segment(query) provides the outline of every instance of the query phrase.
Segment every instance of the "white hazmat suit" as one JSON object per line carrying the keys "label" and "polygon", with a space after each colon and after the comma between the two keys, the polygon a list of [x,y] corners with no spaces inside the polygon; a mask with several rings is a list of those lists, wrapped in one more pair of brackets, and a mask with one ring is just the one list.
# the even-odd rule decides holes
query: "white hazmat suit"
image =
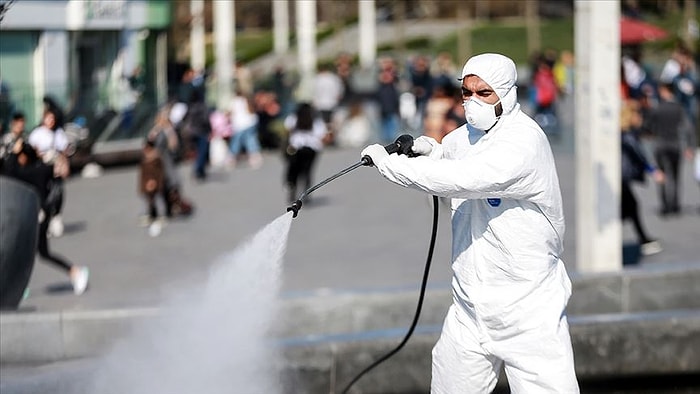
{"label": "white hazmat suit", "polygon": [[[387,155],[370,146],[362,154],[369,154],[381,174],[394,183],[451,199],[452,218],[453,304],[448,311],[440,338],[434,348],[431,392],[435,394],[488,393],[495,387],[500,367],[504,365],[512,393],[579,393],[565,309],[571,292],[571,284],[560,256],[565,227],[558,179],[552,153],[544,132],[517,104],[515,64],[509,58],[494,53],[472,57],[465,65],[462,76],[476,75],[493,88],[503,107],[503,114],[487,133],[467,124],[449,133],[440,144],[432,140],[429,155],[412,158],[395,154]],[[424,136],[415,141],[425,144]]]}

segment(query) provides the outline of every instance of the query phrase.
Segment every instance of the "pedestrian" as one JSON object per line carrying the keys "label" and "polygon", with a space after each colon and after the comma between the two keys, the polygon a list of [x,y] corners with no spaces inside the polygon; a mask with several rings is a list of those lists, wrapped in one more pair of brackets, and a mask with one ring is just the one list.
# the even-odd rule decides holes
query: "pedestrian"
{"label": "pedestrian", "polygon": [[631,221],[640,245],[640,251],[642,255],[650,255],[661,252],[662,248],[659,242],[649,236],[642,222],[639,211],[639,204],[632,187],[633,182],[645,183],[647,173],[652,174],[654,180],[660,183],[664,182],[664,173],[656,169],[647,158],[639,140],[637,130],[643,125],[638,102],[634,100],[625,100],[622,105],[620,118],[621,138],[621,215],[623,222],[627,220]]}
{"label": "pedestrian", "polygon": [[453,104],[453,95],[454,89],[452,85],[448,83],[434,86],[432,95],[426,104],[423,123],[423,135],[433,138],[439,143],[445,135],[443,128],[446,116],[451,109]]}
{"label": "pedestrian", "polygon": [[236,89],[234,97],[232,98],[230,111],[231,115],[231,123],[233,131],[230,141],[229,147],[232,157],[231,165],[235,167],[244,148],[247,155],[249,166],[254,169],[258,169],[262,166],[263,160],[261,153],[261,148],[257,133],[258,121],[258,117],[254,109],[254,105],[249,97],[244,95],[240,89]]}
{"label": "pedestrian", "polygon": [[210,142],[209,157],[209,163],[211,167],[219,169],[224,168],[231,160],[228,142],[232,134],[231,119],[230,112],[226,109],[217,108],[210,113],[210,122],[212,129],[212,133]]}
{"label": "pedestrian", "polygon": [[381,133],[381,140],[385,143],[393,142],[398,134],[400,122],[399,101],[399,93],[397,85],[398,79],[396,70],[392,59],[383,59],[380,63],[380,70],[378,78],[378,85],[376,94],[376,98],[380,113]]}
{"label": "pedestrian", "polygon": [[310,188],[312,183],[312,171],[315,162],[324,145],[324,139],[328,131],[322,118],[316,116],[314,109],[309,102],[301,102],[295,114],[288,115],[285,121],[285,127],[289,134],[287,147],[285,153],[287,164],[285,180],[288,191],[288,201],[293,202],[297,197],[297,187],[299,178],[304,178],[306,190]]}
{"label": "pedestrian", "polygon": [[12,150],[18,140],[22,138],[25,132],[26,121],[23,113],[19,112],[15,112],[12,116],[9,128],[9,132],[3,135],[2,136],[2,141],[0,145],[0,169],[1,169],[4,161],[8,155],[12,153]]}
{"label": "pedestrian", "polygon": [[39,198],[41,208],[39,222],[37,250],[41,258],[68,274],[75,295],[82,295],[88,287],[89,271],[87,267],[72,264],[63,257],[51,252],[48,239],[48,234],[52,205],[50,198],[50,185],[54,180],[54,166],[43,163],[40,159],[35,149],[29,144],[18,138],[5,164],[4,173],[9,176],[27,183],[33,187]]}
{"label": "pedestrian", "polygon": [[558,86],[550,63],[544,55],[538,55],[536,59],[531,85],[531,99],[534,109],[534,119],[547,134],[556,134],[558,131],[558,120],[556,114],[556,102],[558,95]]}
{"label": "pedestrian", "polygon": [[698,122],[697,95],[698,97],[699,82],[697,76],[696,65],[692,55],[692,51],[681,41],[679,41],[671,56],[665,63],[659,78],[660,84],[670,84],[677,101],[683,108],[692,124],[697,127]]}
{"label": "pedestrian", "polygon": [[158,211],[158,196],[162,196],[167,209],[170,209],[170,205],[166,196],[162,195],[165,188],[165,173],[163,161],[157,149],[153,140],[147,139],[144,144],[142,157],[139,169],[139,191],[146,201],[148,214],[148,232],[150,236],[155,237],[161,234],[162,226],[162,222],[159,218]]}
{"label": "pedestrian", "polygon": [[369,156],[380,173],[391,182],[442,197],[452,198],[453,303],[450,307],[439,339],[433,352],[431,393],[487,393],[494,390],[502,364],[505,368],[512,393],[579,393],[565,308],[571,293],[571,284],[561,257],[565,227],[560,189],[552,152],[545,134],[533,119],[520,110],[516,90],[517,72],[513,61],[504,55],[487,53],[471,57],[463,67],[461,88],[467,123],[446,135],[441,144],[425,135],[416,139],[412,151],[423,156],[412,158],[387,153],[381,145],[370,145],[362,151],[362,156]]}
{"label": "pedestrian", "polygon": [[195,149],[195,161],[193,170],[193,174],[196,180],[200,181],[204,181],[207,175],[206,170],[209,152],[208,153],[211,130],[211,125],[209,119],[209,110],[205,102],[202,90],[193,90],[187,108],[187,112],[183,121],[183,125],[182,132],[184,137],[190,139]]}
{"label": "pedestrian", "polygon": [[328,131],[326,144],[333,145],[336,131],[334,128],[334,115],[344,94],[344,87],[343,82],[339,76],[332,70],[332,65],[327,63],[319,64],[319,69],[313,81],[313,98],[312,105],[320,114],[325,123]]}
{"label": "pedestrian", "polygon": [[692,163],[693,153],[696,143],[696,137],[691,123],[683,107],[675,98],[673,92],[673,85],[669,83],[661,83],[658,88],[659,98],[658,104],[649,110],[645,119],[645,129],[653,136],[654,154],[655,161],[659,168],[665,175],[665,181],[659,185],[661,207],[659,212],[662,216],[681,213],[681,207],[679,194],[680,184],[679,174],[681,174],[683,156]]}
{"label": "pedestrian", "polygon": [[418,129],[422,129],[423,119],[428,100],[432,96],[433,84],[433,80],[430,69],[430,61],[428,57],[424,55],[416,55],[409,64],[408,69],[410,85],[410,91],[414,96],[416,112],[415,117],[411,125]]}
{"label": "pedestrian", "polygon": [[258,139],[262,149],[269,149],[274,150],[280,148],[280,139],[278,134],[275,130],[275,124],[281,112],[281,107],[274,93],[267,91],[259,91],[254,96],[254,106],[258,119],[257,129]]}
{"label": "pedestrian", "polygon": [[169,113],[170,109],[166,107],[157,113],[153,128],[149,132],[147,136],[147,141],[150,141],[158,154],[162,165],[163,173],[163,184],[160,190],[165,206],[165,217],[170,218],[176,215],[187,215],[191,213],[192,208],[190,203],[182,197],[182,185],[175,161],[176,152],[179,150],[179,139],[177,133],[174,128],[169,119]]}
{"label": "pedestrian", "polygon": [[63,234],[64,228],[62,217],[62,210],[65,198],[64,179],[69,175],[70,169],[66,153],[69,146],[69,140],[63,128],[59,126],[59,120],[63,116],[49,105],[42,116],[42,123],[29,134],[27,142],[37,151],[39,157],[43,162],[52,166],[54,170],[54,178],[51,183],[51,193],[57,197],[49,199],[53,203],[49,208],[48,214],[51,219],[49,226],[49,235],[59,237]]}

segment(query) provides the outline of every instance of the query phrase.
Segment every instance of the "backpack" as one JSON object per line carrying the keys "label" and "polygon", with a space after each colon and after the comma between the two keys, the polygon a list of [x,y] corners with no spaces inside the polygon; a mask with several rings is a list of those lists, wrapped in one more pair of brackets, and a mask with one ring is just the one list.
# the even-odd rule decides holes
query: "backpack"
{"label": "backpack", "polygon": [[538,72],[535,78],[536,98],[536,104],[541,107],[549,107],[555,101],[557,94],[557,86],[555,81],[551,74],[544,73],[542,72]]}

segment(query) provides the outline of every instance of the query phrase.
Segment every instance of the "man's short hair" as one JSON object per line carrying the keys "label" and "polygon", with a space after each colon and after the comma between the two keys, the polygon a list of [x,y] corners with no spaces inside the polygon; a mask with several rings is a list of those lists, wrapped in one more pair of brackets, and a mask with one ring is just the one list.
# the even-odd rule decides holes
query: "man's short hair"
{"label": "man's short hair", "polygon": [[14,112],[12,116],[12,120],[15,121],[20,120],[24,120],[25,118],[24,114],[21,112]]}

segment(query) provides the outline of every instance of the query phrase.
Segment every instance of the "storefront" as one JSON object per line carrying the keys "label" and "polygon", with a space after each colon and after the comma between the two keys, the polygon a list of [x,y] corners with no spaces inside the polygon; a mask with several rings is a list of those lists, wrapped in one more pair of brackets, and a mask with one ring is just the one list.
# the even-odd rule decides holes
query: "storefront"
{"label": "storefront", "polygon": [[43,96],[52,96],[64,109],[68,120],[81,119],[88,123],[107,111],[123,112],[144,105],[152,107],[164,102],[167,94],[166,78],[167,60],[166,34],[171,16],[169,1],[125,0],[78,0],[48,1],[15,1],[5,15],[0,27],[0,80],[7,104],[0,116],[6,119],[12,111],[23,111],[27,117],[29,128],[40,121]]}

